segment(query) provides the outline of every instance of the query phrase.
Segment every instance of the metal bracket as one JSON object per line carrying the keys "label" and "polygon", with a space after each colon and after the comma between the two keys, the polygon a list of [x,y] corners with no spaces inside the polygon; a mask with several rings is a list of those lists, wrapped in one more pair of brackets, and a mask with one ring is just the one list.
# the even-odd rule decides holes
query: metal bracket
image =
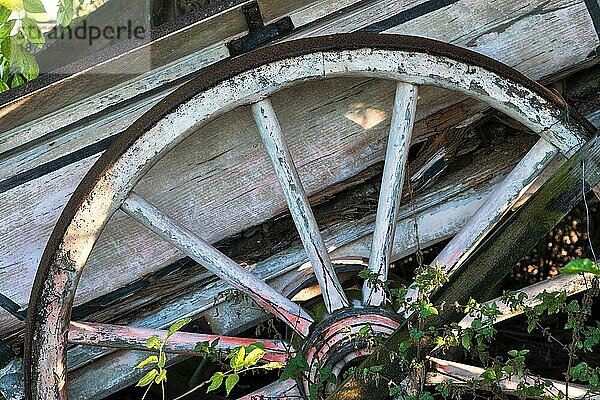
{"label": "metal bracket", "polygon": [[246,36],[231,41],[227,43],[227,47],[231,56],[237,56],[248,52],[258,48],[284,35],[293,31],[294,27],[293,23],[290,17],[285,17],[269,25],[265,25],[259,8],[258,3],[254,2],[241,7],[246,20],[249,32]]}
{"label": "metal bracket", "polygon": [[0,294],[0,308],[2,308],[9,312],[13,316],[21,321],[25,321],[27,312],[26,309],[22,310],[20,306],[16,303],[1,293]]}

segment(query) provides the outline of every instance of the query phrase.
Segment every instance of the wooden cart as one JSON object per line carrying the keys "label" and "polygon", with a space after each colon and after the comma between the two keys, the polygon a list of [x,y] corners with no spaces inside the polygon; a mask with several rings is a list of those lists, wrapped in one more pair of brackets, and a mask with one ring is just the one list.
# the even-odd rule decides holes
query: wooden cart
{"label": "wooden cart", "polygon": [[[581,176],[586,191],[598,182],[598,161],[594,135],[598,119],[597,85],[583,89],[567,77],[584,70],[593,75],[599,41],[598,8],[591,2],[576,0],[518,2],[502,0],[483,6],[477,1],[299,1],[295,2],[241,2],[201,19],[167,27],[150,44],[108,57],[103,52],[80,72],[51,74],[5,98],[0,124],[1,292],[0,329],[4,343],[15,348],[24,343],[25,399],[99,399],[138,380],[140,372],[131,368],[146,356],[144,340],[187,315],[206,327],[203,333],[181,335],[169,348],[172,364],[192,354],[196,342],[220,337],[223,349],[247,342],[233,336],[273,314],[303,339],[300,347],[263,337],[271,360],[282,360],[293,351],[302,351],[313,366],[330,363],[337,372],[367,351],[337,351],[343,338],[335,332],[342,325],[358,329],[370,323],[387,337],[403,324],[404,314],[387,310],[384,293],[367,284],[355,300],[344,287],[364,267],[386,279],[390,264],[422,248],[450,239],[435,260],[454,274],[453,287],[440,294],[448,302],[471,294],[483,299],[494,285],[581,196]],[[305,385],[285,380],[248,395],[280,398],[305,394]],[[561,285],[574,294],[585,289],[580,277],[560,277],[526,289],[530,294]],[[327,315],[318,321],[297,303],[320,295]],[[259,305],[253,308],[221,295],[233,287]],[[569,107],[559,93],[580,89],[579,111]],[[473,373],[472,367],[435,360],[431,367]],[[151,69],[141,75],[127,74],[134,64],[145,62],[152,55]],[[560,180],[555,172],[569,158],[572,181]],[[525,224],[535,217],[531,238],[523,239]],[[507,235],[506,217],[522,228]],[[531,78],[558,87],[558,92],[542,87]],[[16,371],[20,361],[14,359],[4,371]],[[553,204],[552,213],[539,213],[541,205]],[[22,396],[16,383],[7,396]],[[586,171],[577,162],[582,159],[590,161]],[[4,388],[12,376],[4,373]]]}

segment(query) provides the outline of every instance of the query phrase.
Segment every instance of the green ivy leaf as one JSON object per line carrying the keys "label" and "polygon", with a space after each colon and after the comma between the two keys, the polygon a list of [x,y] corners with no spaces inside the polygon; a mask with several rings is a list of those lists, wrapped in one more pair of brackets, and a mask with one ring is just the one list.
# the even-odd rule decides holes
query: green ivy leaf
{"label": "green ivy leaf", "polygon": [[173,324],[171,326],[168,331],[167,338],[171,336],[173,334],[178,331],[184,326],[191,322],[191,318],[184,318],[177,321]]}
{"label": "green ivy leaf", "polygon": [[575,260],[570,262],[561,269],[561,273],[570,275],[574,274],[583,273],[590,273],[596,275],[600,275],[600,269],[596,263],[589,259],[583,259],[579,260]]}
{"label": "green ivy leaf", "polygon": [[586,370],[587,368],[587,364],[584,362],[580,362],[579,364],[572,368],[571,374],[574,379],[579,379],[582,374],[582,372]]}
{"label": "green ivy leaf", "polygon": [[165,383],[167,380],[167,371],[166,369],[162,369],[158,375],[156,376],[154,380],[156,384],[159,384],[164,381]]}
{"label": "green ivy leaf", "polygon": [[146,347],[150,349],[154,349],[159,350],[161,345],[160,339],[155,335],[153,335],[147,340]]}
{"label": "green ivy leaf", "polygon": [[27,39],[24,35],[22,31],[20,31],[10,38],[13,40],[18,44],[23,45],[21,46],[26,47],[28,43]]}
{"label": "green ivy leaf", "polygon": [[9,8],[4,6],[5,5],[0,5],[0,24],[2,24],[6,22],[10,16],[12,12]]}
{"label": "green ivy leaf", "polygon": [[266,347],[265,347],[264,343],[260,342],[256,342],[246,347],[246,351],[247,353],[250,352],[255,349],[260,349],[265,350]]}
{"label": "green ivy leaf", "polygon": [[295,356],[287,360],[284,370],[281,375],[279,379],[282,381],[292,378],[293,379],[297,379],[302,372],[307,372],[310,370],[308,364],[304,359],[301,352],[297,352]]}
{"label": "green ivy leaf", "polygon": [[424,391],[419,394],[419,400],[434,400],[434,398],[432,394],[428,392]]}
{"label": "green ivy leaf", "polygon": [[152,355],[143,360],[134,367],[135,369],[139,369],[142,368],[147,365],[151,364],[155,364],[159,361],[157,356],[156,355]]}
{"label": "green ivy leaf", "polygon": [[4,81],[0,80],[0,93],[4,92],[10,89],[10,88]]}
{"label": "green ivy leaf", "polygon": [[4,52],[4,43],[8,42],[11,66],[19,70],[24,77],[28,80],[35,79],[39,74],[39,67],[35,59],[23,45],[19,44],[19,40],[18,37],[9,37],[3,42],[2,53],[6,56]]}
{"label": "green ivy leaf", "polygon": [[437,315],[438,311],[432,304],[428,302],[424,302],[422,307],[421,310],[421,315],[422,317],[426,317],[432,315]]}
{"label": "green ivy leaf", "polygon": [[23,0],[23,4],[24,8],[27,12],[34,13],[45,13],[46,11],[44,6],[41,0]]}
{"label": "green ivy leaf", "polygon": [[402,386],[398,385],[391,385],[389,388],[389,395],[393,397],[399,396],[400,395],[404,393],[404,389]]}
{"label": "green ivy leaf", "polygon": [[425,332],[422,331],[417,329],[411,329],[409,332],[410,338],[414,340],[417,340],[422,338],[425,336]]}
{"label": "green ivy leaf", "polygon": [[245,357],[245,348],[243,347],[239,347],[232,356],[230,362],[230,367],[236,371],[242,368]]}
{"label": "green ivy leaf", "polygon": [[158,365],[160,368],[164,368],[166,363],[166,354],[163,352],[161,352],[160,355],[160,359],[158,361]]}
{"label": "green ivy leaf", "polygon": [[399,348],[399,352],[402,358],[406,358],[408,354],[408,350],[412,345],[412,343],[408,341],[403,341],[405,342],[400,343]]}
{"label": "green ivy leaf", "polygon": [[485,370],[481,375],[484,379],[493,381],[496,380],[497,376],[496,372],[493,368],[489,368]]}
{"label": "green ivy leaf", "polygon": [[207,393],[218,389],[222,384],[224,376],[223,372],[216,372],[210,379],[210,384],[208,388],[207,389]]}
{"label": "green ivy leaf", "polygon": [[154,369],[152,369],[137,382],[136,386],[143,387],[150,385],[153,381],[155,377],[159,374],[158,370]]}
{"label": "green ivy leaf", "polygon": [[267,363],[262,365],[261,368],[262,369],[267,370],[271,370],[280,369],[284,367],[284,364],[280,362],[269,362]]}
{"label": "green ivy leaf", "polygon": [[368,323],[359,329],[359,335],[365,337],[369,335],[371,333],[372,329],[371,324]]}
{"label": "green ivy leaf", "polygon": [[40,30],[36,21],[30,18],[22,18],[22,28],[27,38],[32,44],[39,45],[43,45],[45,42],[45,38]]}
{"label": "green ivy leaf", "polygon": [[25,81],[21,76],[20,74],[14,74],[12,78],[10,84],[10,88],[14,88],[19,86],[25,83]]}
{"label": "green ivy leaf", "polygon": [[[0,27],[0,41],[1,41],[9,37],[11,32],[13,29],[16,22],[16,20],[10,20],[3,23]],[[4,57],[9,58],[10,56],[3,51],[2,54]]]}
{"label": "green ivy leaf", "polygon": [[228,396],[231,391],[239,381],[240,378],[238,374],[233,374],[228,376],[225,383],[226,391],[226,396]]}
{"label": "green ivy leaf", "polygon": [[246,356],[243,362],[243,367],[248,367],[256,365],[261,358],[266,354],[265,350],[259,348],[255,348]]}
{"label": "green ivy leaf", "polygon": [[463,347],[467,350],[468,350],[472,347],[471,346],[472,343],[470,334],[464,333],[461,338],[461,343]]}
{"label": "green ivy leaf", "polygon": [[61,27],[66,27],[72,22],[74,15],[74,9],[73,0],[60,0],[57,15],[57,22]]}

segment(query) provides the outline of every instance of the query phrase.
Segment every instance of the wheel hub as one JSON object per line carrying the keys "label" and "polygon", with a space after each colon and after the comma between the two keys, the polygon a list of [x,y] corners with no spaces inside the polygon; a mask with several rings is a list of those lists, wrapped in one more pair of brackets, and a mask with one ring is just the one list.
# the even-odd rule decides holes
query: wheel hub
{"label": "wheel hub", "polygon": [[[401,319],[399,315],[382,309],[358,307],[353,307],[334,312],[316,326],[302,348],[305,359],[309,367],[309,371],[302,377],[301,389],[307,398],[310,386],[321,381],[322,377],[322,372],[330,368],[339,384],[343,378],[343,373],[373,352],[379,343],[391,335],[399,326]],[[332,392],[336,386],[330,382],[324,388],[326,393]]]}

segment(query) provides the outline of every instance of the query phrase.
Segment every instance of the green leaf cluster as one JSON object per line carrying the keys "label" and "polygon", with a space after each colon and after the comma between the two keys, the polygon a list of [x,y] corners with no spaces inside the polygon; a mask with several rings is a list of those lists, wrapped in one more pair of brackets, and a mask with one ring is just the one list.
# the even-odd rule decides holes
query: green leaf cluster
{"label": "green leaf cluster", "polygon": [[568,263],[561,269],[561,273],[570,275],[574,274],[585,273],[589,273],[600,277],[600,269],[598,265],[593,261],[589,259],[578,259],[580,260],[575,260]]}
{"label": "green leaf cluster", "polygon": [[[42,0],[0,0],[0,93],[21,85],[27,81],[35,79],[39,74],[39,66],[32,53],[36,49],[42,48],[45,42],[45,38],[39,27],[38,22],[28,14],[46,13]],[[59,12],[57,17],[59,25],[68,26],[73,17],[74,9],[73,0],[59,0]]]}

